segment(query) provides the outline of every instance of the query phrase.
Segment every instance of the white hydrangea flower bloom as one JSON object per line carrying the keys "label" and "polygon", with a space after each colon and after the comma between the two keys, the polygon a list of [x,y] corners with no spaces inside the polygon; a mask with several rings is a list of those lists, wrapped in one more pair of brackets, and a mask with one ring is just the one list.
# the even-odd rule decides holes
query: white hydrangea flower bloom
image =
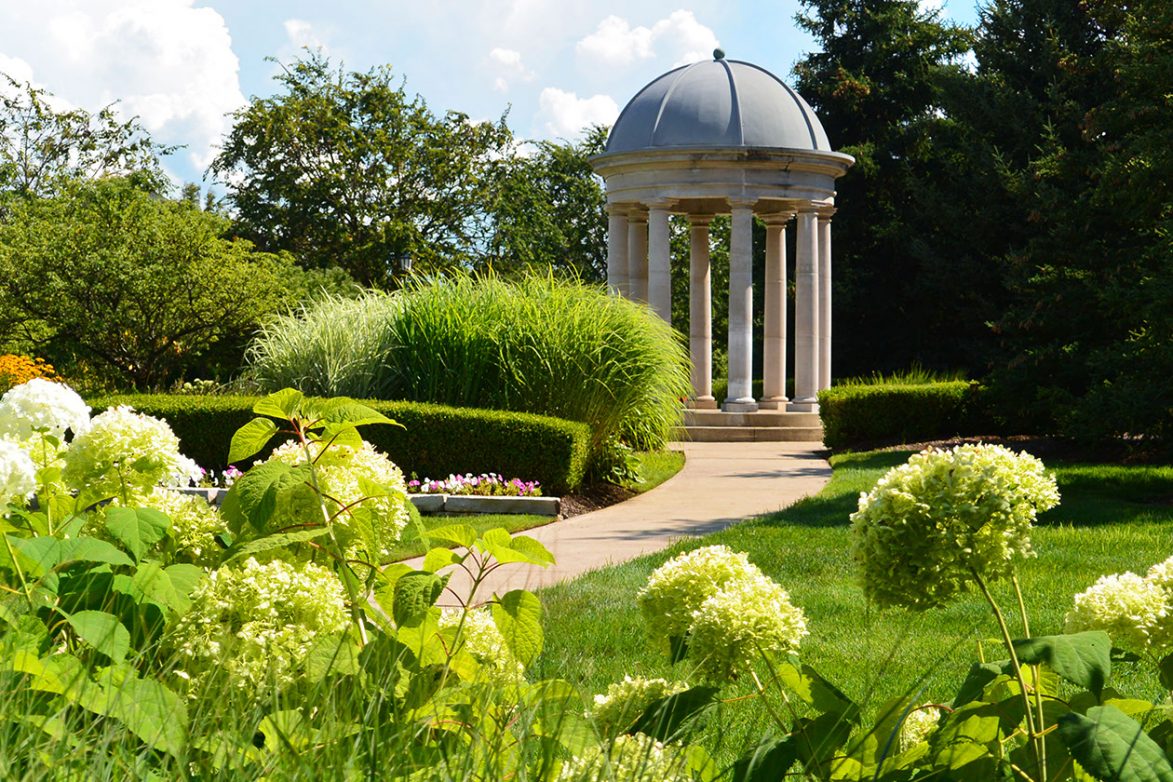
{"label": "white hydrangea flower bloom", "polygon": [[1169,594],[1156,583],[1130,572],[1102,576],[1095,584],[1074,597],[1074,607],[1065,616],[1066,632],[1070,633],[1091,630],[1102,630],[1107,632],[1116,646],[1140,653],[1155,651],[1154,647],[1168,645],[1167,632],[1161,628],[1168,622]]}
{"label": "white hydrangea flower bloom", "polygon": [[732,551],[726,545],[704,547],[676,556],[655,570],[636,597],[652,635],[665,638],[684,637],[692,623],[693,613],[709,597],[730,581],[761,575],[759,569],[750,563],[746,554]]}
{"label": "white hydrangea flower bloom", "polygon": [[255,693],[265,693],[270,686],[282,688],[293,682],[319,636],[342,633],[349,624],[344,587],[333,572],[313,563],[293,564],[278,559],[262,564],[251,557],[242,564],[222,567],[210,573],[208,579],[192,594],[192,608],[172,628],[168,640],[180,660],[180,667],[190,680],[192,697],[199,696],[200,683],[219,668],[237,685]]}
{"label": "white hydrangea flower bloom", "polygon": [[926,740],[939,724],[942,710],[932,706],[926,705],[917,708],[909,712],[901,724],[897,742],[897,752],[904,752]]}
{"label": "white hydrangea flower bloom", "polygon": [[1147,581],[1159,587],[1169,593],[1172,601],[1173,599],[1173,556],[1164,561],[1153,565],[1148,571],[1145,577]]}
{"label": "white hydrangea flower bloom", "polygon": [[1019,562],[1034,555],[1029,534],[1038,513],[1058,505],[1059,495],[1054,477],[1047,474],[1041,461],[1028,454],[1017,454],[999,445],[962,445],[948,450],[927,449],[885,474],[871,491],[860,495],[859,509],[851,515],[855,559],[861,567],[864,589],[869,599],[882,607],[899,605],[918,610],[942,606],[966,589],[976,573],[989,582],[1010,576]]}
{"label": "white hydrangea flower bloom", "polygon": [[36,378],[10,389],[0,398],[0,435],[7,435],[24,441],[38,431],[45,432],[61,439],[68,429],[76,437],[87,429],[90,421],[90,408],[78,394],[65,384],[52,382],[41,378]]}
{"label": "white hydrangea flower bloom", "polygon": [[689,689],[689,685],[682,681],[671,682],[662,678],[646,678],[627,675],[622,682],[610,684],[605,694],[595,694],[590,714],[603,736],[615,736],[628,727],[655,701]]}
{"label": "white hydrangea flower bloom", "polygon": [[155,487],[150,493],[133,501],[135,505],[154,508],[166,514],[171,522],[170,534],[178,558],[206,566],[214,564],[222,551],[214,536],[228,529],[218,510],[203,497],[195,495],[185,494],[163,487]]}
{"label": "white hydrangea flower bloom", "polygon": [[7,440],[0,439],[0,503],[14,502],[22,504],[36,491],[36,468],[31,458],[21,447]]}
{"label": "white hydrangea flower bloom", "polygon": [[690,782],[695,778],[690,770],[683,747],[661,743],[641,733],[630,735],[620,735],[608,743],[592,749],[564,764],[558,777],[559,782],[595,782],[601,780],[614,780],[618,782]]}
{"label": "white hydrangea flower bloom", "polygon": [[[409,519],[406,486],[401,470],[385,455],[366,442],[359,448],[335,444],[323,450],[323,443],[309,443],[309,451],[314,461],[320,489],[327,498],[327,508],[333,515],[343,507],[361,503],[365,510],[373,511],[375,522],[376,551],[366,552],[358,539],[348,547],[347,556],[384,562]],[[301,520],[307,523],[322,523],[322,513],[316,496],[309,490],[294,495],[285,511],[292,520]],[[295,465],[305,462],[306,453],[298,442],[287,442],[276,448],[268,459]],[[335,523],[343,527],[349,523],[345,513],[336,517]]]}
{"label": "white hydrangea flower bloom", "polygon": [[708,681],[719,682],[728,680],[751,667],[764,651],[777,654],[797,651],[802,638],[808,634],[804,612],[790,602],[788,593],[772,580],[760,573],[753,576],[730,581],[703,602],[693,613],[689,636],[688,658],[696,660],[699,674]]}
{"label": "white hydrangea flower bloom", "polygon": [[480,666],[480,672],[484,679],[505,684],[518,684],[524,680],[525,667],[512,653],[488,611],[484,610],[470,610],[465,614],[463,626],[460,625],[462,610],[457,608],[447,608],[442,611],[439,622],[440,629],[454,632],[460,626],[460,643],[465,651],[473,657]]}
{"label": "white hydrangea flower bloom", "polygon": [[74,438],[66,453],[64,479],[71,486],[117,497],[124,493],[146,492],[156,485],[165,483],[174,484],[197,469],[192,461],[180,453],[178,439],[165,421],[136,412],[128,406],[119,406],[105,411],[92,419],[88,430]]}

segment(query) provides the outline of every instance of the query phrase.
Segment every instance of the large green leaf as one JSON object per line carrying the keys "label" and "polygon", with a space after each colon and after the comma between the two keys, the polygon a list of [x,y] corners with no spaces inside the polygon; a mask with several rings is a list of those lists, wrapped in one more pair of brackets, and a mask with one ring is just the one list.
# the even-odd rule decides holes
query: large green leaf
{"label": "large green leaf", "polygon": [[259,415],[263,415],[285,420],[293,418],[298,409],[300,404],[304,397],[301,391],[291,388],[285,388],[259,400],[254,404],[253,412]]}
{"label": "large green leaf", "polygon": [[222,512],[234,533],[238,533],[246,523],[263,533],[276,512],[278,499],[282,492],[291,491],[307,483],[311,475],[309,465],[303,464],[294,466],[282,461],[270,461],[255,466],[235,482],[227,494],[222,507]]}
{"label": "large green leaf", "polygon": [[225,552],[223,563],[227,563],[262,552],[298,543],[306,542],[326,535],[329,531],[326,526],[295,530],[290,532],[273,534],[250,540],[234,545]]}
{"label": "large green leaf", "polygon": [[682,692],[660,698],[650,703],[626,732],[630,734],[642,733],[660,741],[668,741],[677,736],[685,722],[699,713],[713,702],[718,690],[712,687],[698,686]]}
{"label": "large green leaf", "polygon": [[181,697],[156,680],[148,678],[138,678],[129,665],[107,668],[97,676],[98,682],[104,686],[100,702],[91,702],[86,706],[121,722],[147,745],[157,750],[179,756],[187,739],[188,717],[186,704]]}
{"label": "large green leaf", "polygon": [[63,540],[53,537],[20,538],[9,535],[8,540],[20,558],[22,567],[27,574],[39,579],[55,568],[70,562],[90,562],[120,566],[129,566],[134,564],[133,560],[125,553],[107,541],[89,537],[82,537]]}
{"label": "large green leaf", "polygon": [[185,614],[192,604],[186,593],[181,591],[173,582],[168,572],[155,562],[142,563],[132,576],[116,576],[114,580],[115,588],[130,597],[137,603],[151,603],[180,615]]}
{"label": "large green leaf", "polygon": [[150,508],[109,508],[106,515],[106,528],[114,538],[120,542],[132,553],[136,560],[140,560],[152,547],[166,536],[171,524],[170,520],[163,512]]}
{"label": "large green leaf", "polygon": [[399,578],[395,583],[392,610],[393,619],[398,627],[415,627],[421,624],[447,584],[447,578],[423,571],[414,571]]}
{"label": "large green leaf", "polygon": [[130,634],[115,615],[106,612],[91,610],[84,610],[70,615],[67,620],[78,636],[90,646],[117,663],[125,659],[130,647]]}
{"label": "large green leaf", "polygon": [[534,594],[525,590],[512,590],[491,603],[491,611],[494,622],[509,648],[521,663],[528,667],[541,652],[544,640],[541,622],[542,612],[541,602]]}
{"label": "large green leaf", "polygon": [[1021,664],[1044,664],[1064,679],[1089,690],[1099,696],[1110,673],[1111,667],[1111,642],[1108,634],[1102,631],[1088,631],[1073,634],[1044,636],[1012,642]]}
{"label": "large green leaf", "polygon": [[373,408],[345,397],[341,397],[320,401],[315,408],[315,412],[323,419],[331,423],[346,424],[354,427],[375,424],[385,424],[398,425],[396,422]]}
{"label": "large green leaf", "polygon": [[764,738],[753,751],[737,760],[732,769],[731,782],[777,782],[786,778],[786,774],[798,758],[797,747],[790,737],[781,739]]}
{"label": "large green leaf", "polygon": [[228,458],[230,463],[241,462],[253,456],[266,447],[274,435],[279,431],[279,427],[271,419],[258,417],[253,419],[239,428],[232,436]]}
{"label": "large green leaf", "polygon": [[1003,660],[994,662],[974,663],[958,691],[953,703],[954,707],[962,706],[981,697],[986,686],[1000,677],[1008,675],[1011,668],[1010,660]]}
{"label": "large green leaf", "polygon": [[500,563],[515,563],[519,562],[545,566],[554,563],[554,557],[540,542],[529,536],[511,536],[509,532],[502,528],[494,528],[483,533],[476,544]]}
{"label": "large green leaf", "polygon": [[421,537],[431,540],[440,540],[450,542],[471,549],[477,538],[477,530],[469,524],[454,524],[434,528],[421,533]]}
{"label": "large green leaf", "polygon": [[1072,711],[1058,719],[1058,731],[1061,738],[1080,765],[1097,779],[1106,782],[1173,782],[1173,768],[1159,745],[1143,731],[1141,725],[1113,706],[1102,706],[1089,709],[1086,716]]}
{"label": "large green leaf", "polygon": [[792,660],[776,662],[773,667],[777,677],[801,699],[822,713],[843,715],[851,722],[858,721],[859,708],[852,700],[808,665]]}

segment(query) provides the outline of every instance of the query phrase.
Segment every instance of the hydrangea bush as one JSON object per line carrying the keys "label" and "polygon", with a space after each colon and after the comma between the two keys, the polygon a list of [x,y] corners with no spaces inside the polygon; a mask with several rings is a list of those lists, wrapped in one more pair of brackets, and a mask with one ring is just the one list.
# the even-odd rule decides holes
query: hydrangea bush
{"label": "hydrangea bush", "polygon": [[1153,565],[1144,577],[1128,572],[1103,576],[1085,591],[1075,596],[1073,608],[1065,615],[1066,632],[1074,633],[1090,630],[1106,631],[1119,647],[1155,660],[1173,652],[1173,556],[1163,562]]}
{"label": "hydrangea bush", "polygon": [[977,578],[989,582],[1009,577],[1020,562],[1033,555],[1029,531],[1038,514],[1059,504],[1057,485],[1037,458],[994,445],[965,445],[946,450],[929,449],[911,457],[908,462],[889,471],[870,492],[861,494],[858,510],[851,515],[855,559],[859,563],[866,596],[880,607],[901,606],[921,610],[945,605]]}

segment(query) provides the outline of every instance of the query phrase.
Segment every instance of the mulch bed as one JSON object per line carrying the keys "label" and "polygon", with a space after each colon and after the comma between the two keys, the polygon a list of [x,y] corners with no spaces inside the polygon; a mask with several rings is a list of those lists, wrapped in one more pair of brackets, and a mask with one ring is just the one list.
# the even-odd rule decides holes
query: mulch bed
{"label": "mulch bed", "polygon": [[568,518],[603,508],[627,500],[637,494],[632,490],[611,484],[600,484],[583,488],[577,494],[563,495],[561,499],[561,518]]}

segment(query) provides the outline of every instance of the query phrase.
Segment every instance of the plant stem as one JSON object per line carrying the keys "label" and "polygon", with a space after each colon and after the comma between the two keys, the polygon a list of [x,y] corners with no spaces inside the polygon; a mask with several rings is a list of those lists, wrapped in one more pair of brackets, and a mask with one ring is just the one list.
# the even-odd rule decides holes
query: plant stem
{"label": "plant stem", "polygon": [[993,611],[1010,657],[1012,669],[1020,687],[1028,733],[1034,748],[1038,771],[1038,782],[1046,782],[1045,753],[1043,746],[1043,740],[1036,729],[1033,709],[1025,680],[1004,615],[992,595],[984,581],[975,570],[971,570],[972,575]]}
{"label": "plant stem", "polygon": [[9,558],[12,563],[17,575],[28,603],[30,612],[35,612],[36,610],[32,596],[21,567],[16,557],[7,534],[0,533],[0,537],[3,537]]}
{"label": "plant stem", "polygon": [[[1046,719],[1043,704],[1043,698],[1040,686],[1040,668],[1037,664],[1031,667],[1035,683],[1035,707],[1037,711],[1037,724],[1040,734],[1046,731]],[[1031,635],[1028,616],[1020,583],[1015,572],[1011,578],[1018,604],[1024,632],[1024,637],[1029,639]],[[1039,747],[1041,754],[1041,763],[1045,769],[1046,759],[1046,751],[1045,740],[1040,740]]]}

